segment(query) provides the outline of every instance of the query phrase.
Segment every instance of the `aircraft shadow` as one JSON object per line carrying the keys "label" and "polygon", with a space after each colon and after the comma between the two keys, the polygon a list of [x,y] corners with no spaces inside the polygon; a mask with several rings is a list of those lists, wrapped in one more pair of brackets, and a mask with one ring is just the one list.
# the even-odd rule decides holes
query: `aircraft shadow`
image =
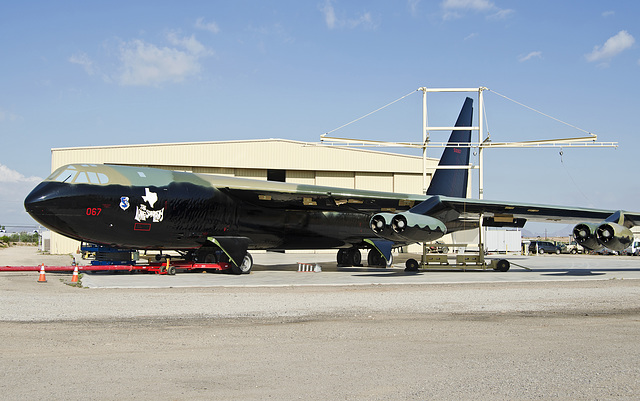
{"label": "aircraft shadow", "polygon": [[609,273],[624,272],[640,272],[640,268],[600,268],[578,269],[579,268],[571,269],[539,269],[533,268],[532,271],[540,273],[547,276],[587,276],[604,275]]}
{"label": "aircraft shadow", "polygon": [[368,274],[353,274],[354,277],[388,277],[409,276],[416,276],[423,275],[424,272],[419,271],[415,272],[407,272],[400,270],[402,271],[395,271],[383,272]]}

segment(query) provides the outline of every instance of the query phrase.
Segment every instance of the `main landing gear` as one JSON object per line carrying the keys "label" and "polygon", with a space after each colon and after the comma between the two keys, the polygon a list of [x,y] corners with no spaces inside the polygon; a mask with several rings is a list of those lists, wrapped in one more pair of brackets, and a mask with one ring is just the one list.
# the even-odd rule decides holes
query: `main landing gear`
{"label": "main landing gear", "polygon": [[[362,257],[360,249],[356,248],[349,248],[347,249],[339,249],[337,255],[337,263],[339,267],[345,267],[349,266],[362,267]],[[375,249],[370,249],[367,258],[367,264],[371,267],[383,267],[381,268],[389,267],[393,262],[393,256],[389,262]]]}
{"label": "main landing gear", "polygon": [[233,274],[239,275],[242,274],[250,274],[253,264],[253,259],[250,253],[247,251],[240,266],[236,266],[234,263],[230,262],[229,257],[220,249],[216,247],[202,247],[196,251],[194,261],[202,263],[228,263],[230,266],[229,271]]}
{"label": "main landing gear", "polygon": [[337,255],[337,263],[339,267],[350,266],[362,266],[361,262],[362,258],[360,250],[356,248],[350,248],[348,249],[339,249]]}

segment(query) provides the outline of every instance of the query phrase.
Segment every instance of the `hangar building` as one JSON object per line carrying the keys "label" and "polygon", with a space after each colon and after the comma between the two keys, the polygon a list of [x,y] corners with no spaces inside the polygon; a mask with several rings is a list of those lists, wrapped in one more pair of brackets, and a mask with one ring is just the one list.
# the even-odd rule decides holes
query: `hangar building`
{"label": "hangar building", "polygon": [[[123,165],[150,167],[191,172],[316,185],[418,194],[422,192],[422,157],[360,149],[330,146],[320,144],[279,139],[175,143],[59,148],[52,149],[52,171],[64,165],[74,163],[101,164],[105,163]],[[61,254],[76,252],[80,243],[52,232],[50,244],[50,253]],[[438,163],[438,159],[427,158],[427,180],[429,180]]]}

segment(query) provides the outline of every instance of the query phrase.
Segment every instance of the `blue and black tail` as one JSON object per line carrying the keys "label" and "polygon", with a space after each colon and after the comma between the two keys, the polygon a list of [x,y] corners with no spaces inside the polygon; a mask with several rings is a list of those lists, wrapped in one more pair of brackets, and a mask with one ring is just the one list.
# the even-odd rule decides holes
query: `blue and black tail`
{"label": "blue and black tail", "polygon": [[[438,195],[465,198],[467,194],[467,190],[469,173],[469,169],[436,169],[426,195]],[[455,146],[469,144],[471,140],[471,129],[467,130],[453,130],[449,139],[449,144],[445,149],[442,155],[438,166],[467,166],[469,162],[471,150],[469,146]],[[454,127],[472,127],[473,105],[473,100],[467,97]]]}

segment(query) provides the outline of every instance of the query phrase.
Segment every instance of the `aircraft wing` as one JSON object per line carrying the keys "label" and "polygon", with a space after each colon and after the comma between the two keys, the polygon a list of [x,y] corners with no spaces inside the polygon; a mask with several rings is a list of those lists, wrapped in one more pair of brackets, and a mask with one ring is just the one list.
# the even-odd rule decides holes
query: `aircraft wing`
{"label": "aircraft wing", "polygon": [[[334,211],[343,211],[348,209],[365,213],[396,212],[408,211],[412,213],[434,217],[444,222],[448,222],[458,219],[477,220],[482,213],[487,225],[509,226],[510,221],[514,223],[528,221],[567,223],[590,222],[596,223],[604,220],[617,211],[612,210],[525,203],[439,196],[429,196],[327,187],[305,186],[295,186],[295,190],[287,183],[288,187],[279,188],[277,184],[269,188],[221,188],[219,189],[235,199],[264,207],[306,210],[312,209]],[[640,225],[640,213],[624,212],[625,227]]]}
{"label": "aircraft wing", "polygon": [[[471,199],[444,197],[437,197],[438,199],[431,200],[432,204],[418,205],[410,211],[417,213],[426,213],[433,216],[438,209],[451,213],[452,210],[466,218],[477,218],[482,214],[485,219],[493,218],[496,223],[508,223],[510,219],[526,219],[526,221],[567,223],[589,222],[597,223],[605,220],[618,211],[610,210],[572,207],[537,204],[530,204],[514,202],[491,201]],[[624,225],[629,228],[640,224],[640,213],[622,212],[624,219]],[[431,211],[427,210],[429,206]]]}
{"label": "aircraft wing", "polygon": [[269,208],[292,210],[313,210],[353,212],[365,215],[373,232],[377,237],[396,243],[428,242],[439,238],[444,234],[477,227],[480,217],[484,226],[522,228],[527,221],[566,223],[575,223],[574,234],[578,243],[590,249],[597,249],[603,246],[615,250],[623,250],[634,240],[630,228],[640,224],[640,213],[610,210],[512,202],[482,200],[436,195],[412,195],[359,190],[284,184],[279,186],[275,184],[261,189],[225,188],[224,192],[238,200]]}
{"label": "aircraft wing", "polygon": [[278,183],[271,183],[271,185],[260,188],[235,188],[231,187],[219,188],[224,193],[237,200],[263,207],[271,208],[297,210],[352,211],[366,213],[376,213],[382,211],[394,212],[408,210],[424,201],[425,196],[414,194],[404,194],[340,188],[297,185]]}

